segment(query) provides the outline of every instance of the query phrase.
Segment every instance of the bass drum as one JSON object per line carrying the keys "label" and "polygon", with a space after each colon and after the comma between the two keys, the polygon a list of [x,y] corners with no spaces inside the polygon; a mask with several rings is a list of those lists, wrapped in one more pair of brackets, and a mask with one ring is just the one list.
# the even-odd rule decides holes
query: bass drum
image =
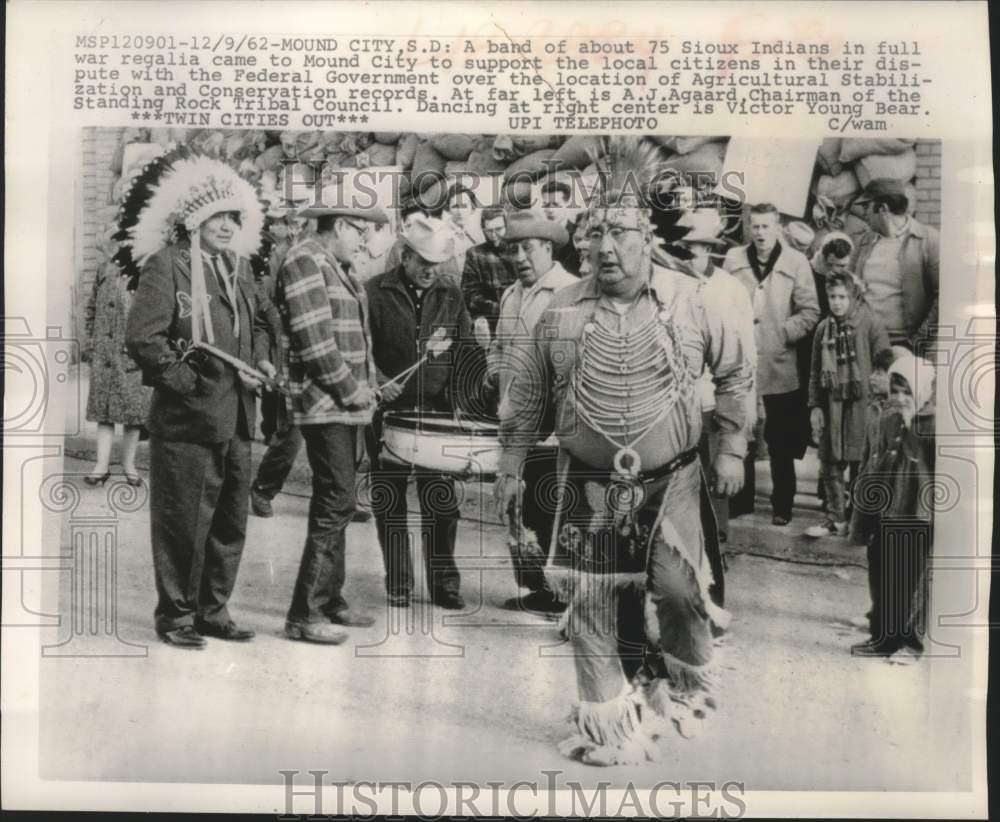
{"label": "bass drum", "polygon": [[390,411],[385,413],[382,423],[380,456],[383,462],[406,466],[413,466],[430,471],[449,474],[466,479],[493,480],[497,475],[501,450],[496,422],[456,417],[444,412],[410,412]]}

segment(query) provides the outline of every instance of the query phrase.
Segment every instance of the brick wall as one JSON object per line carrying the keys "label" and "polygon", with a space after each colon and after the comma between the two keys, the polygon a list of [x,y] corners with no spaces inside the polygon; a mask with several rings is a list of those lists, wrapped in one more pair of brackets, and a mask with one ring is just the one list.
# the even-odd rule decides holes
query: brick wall
{"label": "brick wall", "polygon": [[917,190],[918,203],[914,215],[921,222],[939,228],[941,224],[941,140],[917,140],[915,147],[917,158],[917,169],[915,185]]}
{"label": "brick wall", "polygon": [[84,128],[82,135],[81,158],[81,175],[76,194],[76,217],[74,231],[74,272],[73,326],[78,339],[83,339],[84,307],[91,294],[98,263],[97,241],[106,224],[116,216],[117,206],[112,200],[112,192],[118,176],[111,168],[113,159],[119,145],[123,128]]}

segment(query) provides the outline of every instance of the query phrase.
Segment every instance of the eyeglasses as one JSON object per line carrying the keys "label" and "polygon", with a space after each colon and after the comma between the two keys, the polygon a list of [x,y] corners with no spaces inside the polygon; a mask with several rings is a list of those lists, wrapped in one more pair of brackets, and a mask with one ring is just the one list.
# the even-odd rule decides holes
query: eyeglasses
{"label": "eyeglasses", "polygon": [[351,220],[345,218],[344,221],[345,222],[363,236],[367,235],[368,229],[368,224],[363,224],[359,225],[359,224]]}
{"label": "eyeglasses", "polygon": [[613,225],[606,229],[599,227],[591,228],[586,232],[586,236],[589,242],[599,244],[603,241],[605,234],[607,234],[615,244],[622,244],[626,237],[627,232],[641,232],[641,229],[634,227],[628,227]]}

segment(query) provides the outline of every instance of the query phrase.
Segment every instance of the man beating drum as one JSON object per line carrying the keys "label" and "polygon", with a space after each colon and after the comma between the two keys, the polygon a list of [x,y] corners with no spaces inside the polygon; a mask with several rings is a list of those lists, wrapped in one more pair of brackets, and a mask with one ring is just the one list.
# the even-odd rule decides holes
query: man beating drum
{"label": "man beating drum", "polygon": [[[573,734],[560,745],[561,753],[600,765],[635,763],[656,757],[655,738],[672,726],[684,736],[691,735],[715,704],[712,698],[714,635],[729,619],[709,590],[716,581],[701,525],[705,488],[697,453],[703,418],[696,383],[706,365],[715,382],[719,451],[714,463],[717,493],[732,495],[741,487],[747,393],[752,390],[753,366],[727,305],[720,305],[690,277],[652,264],[652,252],[658,240],[648,193],[661,172],[655,147],[631,139],[613,139],[601,187],[588,212],[591,276],[556,292],[539,322],[520,371],[507,390],[500,421],[502,453],[496,492],[501,517],[521,492],[520,467],[529,447],[554,430],[559,440],[560,499],[555,528],[560,548],[571,557],[572,569],[565,577],[570,602],[564,629],[574,647],[579,701],[573,712]],[[551,546],[548,573],[554,575]]]}
{"label": "man beating drum", "polygon": [[[428,344],[435,345],[444,329],[450,338],[468,342],[472,336],[472,324],[459,286],[449,277],[441,276],[439,266],[454,257],[454,236],[445,224],[416,214],[404,230],[401,264],[366,283],[370,315],[374,357],[383,399],[370,431],[369,444],[372,462],[370,493],[377,533],[385,561],[388,601],[394,607],[409,607],[414,584],[412,561],[410,556],[406,493],[410,467],[381,461],[378,456],[383,415],[388,411],[451,412],[453,400],[449,393],[454,368],[462,353],[462,346],[453,347],[448,356],[428,356]],[[433,603],[445,609],[464,608],[454,553],[459,511],[453,477],[416,466],[414,470],[421,513],[421,529],[427,581]],[[403,376],[420,363],[411,376]]]}

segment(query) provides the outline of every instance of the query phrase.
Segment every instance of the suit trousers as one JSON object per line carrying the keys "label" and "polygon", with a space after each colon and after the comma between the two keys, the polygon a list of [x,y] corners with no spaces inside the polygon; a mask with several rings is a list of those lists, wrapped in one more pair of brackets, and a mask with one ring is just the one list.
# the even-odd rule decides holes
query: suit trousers
{"label": "suit trousers", "polygon": [[804,455],[804,443],[801,436],[803,421],[808,415],[801,392],[797,390],[782,394],[763,396],[766,415],[764,437],[768,447],[772,479],[772,490],[771,499],[773,514],[791,520],[796,488],[795,460]]}
{"label": "suit trousers", "polygon": [[[416,469],[415,474],[420,511],[419,539],[422,545],[427,583],[432,598],[459,592],[460,576],[454,557],[457,527],[460,516],[454,479],[448,476]],[[388,595],[410,595],[414,586],[413,564],[410,553],[407,502],[407,487],[411,469],[384,461],[377,469],[372,465],[370,494],[377,534],[383,553],[386,571],[386,587]]]}
{"label": "suit trousers", "polygon": [[158,601],[155,612],[156,629],[161,632],[193,624],[195,616],[213,624],[224,625],[230,621],[227,602],[234,588],[245,542],[251,467],[251,442],[238,435],[222,443],[206,444],[168,440],[154,436],[150,438],[150,511],[152,546]]}
{"label": "suit trousers", "polygon": [[346,549],[345,531],[355,511],[356,452],[360,434],[360,426],[336,423],[301,426],[300,430],[305,443],[312,474],[312,495],[309,508],[307,537],[287,619],[290,623],[305,624],[325,622],[349,606],[341,594],[346,575],[345,557]]}

